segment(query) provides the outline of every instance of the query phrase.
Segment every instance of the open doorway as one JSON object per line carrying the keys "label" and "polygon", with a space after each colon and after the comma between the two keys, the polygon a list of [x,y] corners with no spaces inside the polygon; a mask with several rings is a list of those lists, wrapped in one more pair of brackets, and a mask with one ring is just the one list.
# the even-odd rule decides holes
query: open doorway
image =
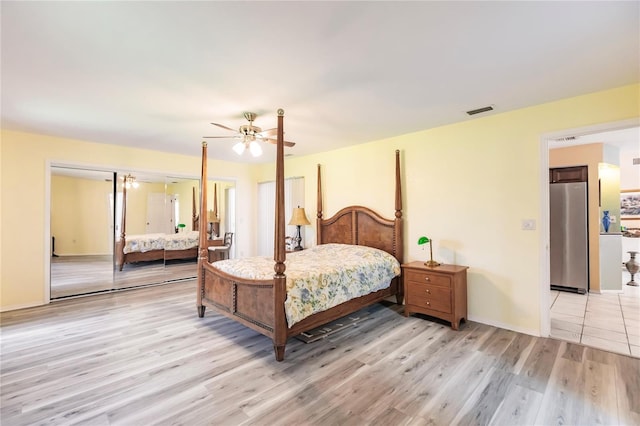
{"label": "open doorway", "polygon": [[[597,286],[585,295],[549,290],[549,232],[550,226],[548,182],[542,182],[548,175],[550,150],[571,146],[595,144],[603,144],[610,155],[608,161],[612,162],[611,153],[615,153],[619,167],[619,188],[615,202],[619,203],[619,192],[640,187],[640,165],[634,165],[632,160],[640,158],[640,128],[636,120],[587,128],[577,129],[543,137],[543,157],[546,161],[541,182],[544,201],[542,205],[541,238],[544,242],[543,281],[541,292],[541,327],[543,335],[619,353],[640,357],[640,292],[637,287],[626,286],[631,277],[622,264],[630,257],[627,252],[640,242],[640,238],[622,237],[621,226],[629,228],[640,228],[640,222],[618,217],[607,234],[601,229],[599,217],[603,207],[596,202],[595,217],[590,214],[590,224],[596,235],[597,255],[590,258],[590,262],[597,262],[589,271],[593,275],[594,268],[597,274]],[[598,185],[595,198],[601,196]],[[607,247],[612,243],[616,250]],[[597,177],[596,182],[601,185]]]}

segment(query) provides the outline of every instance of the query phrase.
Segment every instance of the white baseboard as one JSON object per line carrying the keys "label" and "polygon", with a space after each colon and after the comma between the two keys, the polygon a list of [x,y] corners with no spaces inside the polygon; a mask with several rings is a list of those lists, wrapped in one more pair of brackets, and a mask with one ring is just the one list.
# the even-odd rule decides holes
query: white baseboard
{"label": "white baseboard", "polygon": [[624,293],[624,291],[623,289],[613,290],[602,289],[598,292],[601,294],[620,294]]}
{"label": "white baseboard", "polygon": [[539,330],[529,329],[515,326],[497,321],[491,320],[485,318],[477,317],[472,315],[468,315],[468,320],[496,327],[513,331],[529,335],[540,337],[541,335]]}

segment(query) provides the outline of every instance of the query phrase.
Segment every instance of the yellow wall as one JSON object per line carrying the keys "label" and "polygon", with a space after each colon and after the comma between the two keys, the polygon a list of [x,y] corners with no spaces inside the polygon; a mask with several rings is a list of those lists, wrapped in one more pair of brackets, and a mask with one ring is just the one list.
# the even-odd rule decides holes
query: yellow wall
{"label": "yellow wall", "polygon": [[[394,150],[402,150],[403,206],[405,225],[405,261],[426,260],[428,255],[417,246],[418,236],[427,235],[434,239],[433,253],[436,261],[468,265],[468,306],[470,318],[487,323],[536,334],[540,331],[540,286],[548,283],[548,277],[542,277],[539,255],[541,248],[540,226],[534,231],[521,231],[521,219],[534,219],[540,224],[541,135],[552,132],[639,117],[639,85],[633,85],[463,122],[320,154],[286,160],[286,176],[305,176],[305,208],[312,218],[316,205],[316,164],[322,164],[325,218],[349,204],[366,204],[390,219],[394,212]],[[274,165],[262,165],[258,173],[258,181],[274,179]],[[305,227],[304,240],[310,245],[315,241],[315,224]]]}
{"label": "yellow wall", "polygon": [[[126,235],[138,235],[147,233],[148,196],[153,193],[160,194],[165,194],[165,183],[155,182],[139,182],[138,188],[131,188],[127,189],[126,218]],[[119,184],[118,192],[123,192]],[[118,206],[119,210],[123,207]],[[188,199],[191,200],[191,194]],[[188,221],[187,225],[190,226]],[[191,205],[189,201],[189,206]]]}
{"label": "yellow wall", "polygon": [[113,238],[111,197],[113,189],[113,183],[102,180],[95,180],[64,176],[52,176],[51,183],[51,233],[55,238],[55,253],[60,256],[71,255],[104,255],[113,253]]}
{"label": "yellow wall", "polygon": [[[2,255],[0,259],[0,310],[8,310],[45,303],[48,274],[47,265],[50,247],[49,234],[49,182],[48,164],[81,165],[91,169],[145,171],[174,176],[200,177],[200,156],[190,156],[80,141],[49,136],[2,130],[0,179],[2,183],[0,196],[2,205],[0,221]],[[244,164],[210,160],[208,169],[210,178],[219,177],[236,180],[238,196],[237,202],[238,222],[242,227],[242,232],[237,233],[238,242],[250,253],[256,248],[252,237],[255,233],[254,180],[251,166]]]}
{"label": "yellow wall", "polygon": [[[480,118],[329,152],[286,160],[286,176],[304,176],[306,185],[305,206],[311,220],[316,206],[316,163],[322,163],[325,217],[350,204],[364,204],[391,218],[394,212],[394,149],[401,149],[404,185],[405,261],[424,260],[427,255],[416,245],[419,235],[429,235],[434,241],[434,257],[437,261],[469,265],[468,295],[470,319],[536,334],[540,331],[539,287],[549,279],[541,276],[539,255],[543,238],[535,231],[521,231],[522,218],[540,221],[541,135],[556,131],[639,117],[638,84]],[[4,132],[2,150],[2,191],[3,203],[2,228],[21,216],[25,223],[34,224],[31,241],[22,243],[14,231],[3,233],[3,246],[12,247],[10,255],[3,249],[2,268],[3,307],[41,302],[44,271],[34,268],[44,256],[36,241],[43,241],[44,187],[44,159],[66,155],[79,160],[101,158],[116,164],[124,160],[123,148],[94,144],[74,144],[68,141],[56,141],[55,149],[50,148],[52,139]],[[256,216],[255,205],[257,182],[274,179],[274,166],[269,164],[250,167],[238,185],[238,227],[254,233]],[[132,163],[158,169],[165,167],[185,171],[199,170],[199,159],[130,149]],[[21,180],[27,172],[26,186],[34,193],[34,208],[28,212],[13,206],[25,187]],[[236,176],[241,165],[224,162],[220,175]],[[238,240],[238,248],[251,252],[237,253],[240,257],[254,252],[255,248],[247,239],[246,245]],[[314,225],[305,227],[304,241],[313,244],[315,230]]]}

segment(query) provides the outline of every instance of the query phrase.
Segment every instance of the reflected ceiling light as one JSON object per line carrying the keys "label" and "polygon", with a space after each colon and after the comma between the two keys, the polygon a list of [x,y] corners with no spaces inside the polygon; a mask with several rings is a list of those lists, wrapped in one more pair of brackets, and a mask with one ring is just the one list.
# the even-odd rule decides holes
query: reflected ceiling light
{"label": "reflected ceiling light", "polygon": [[122,177],[123,183],[122,185],[128,189],[132,188],[138,188],[140,184],[136,181],[136,177],[130,174],[128,174]]}

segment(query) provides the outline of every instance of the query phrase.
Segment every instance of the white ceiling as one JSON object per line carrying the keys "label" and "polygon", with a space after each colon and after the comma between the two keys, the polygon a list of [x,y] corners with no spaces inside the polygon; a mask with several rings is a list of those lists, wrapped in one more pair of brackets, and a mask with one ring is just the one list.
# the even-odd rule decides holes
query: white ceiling
{"label": "white ceiling", "polygon": [[[258,112],[257,126],[275,128],[277,108],[285,108],[285,138],[298,143],[286,153],[303,155],[376,140],[470,119],[464,111],[492,104],[496,110],[492,114],[633,83],[640,82],[640,2],[633,2],[122,2],[1,2],[2,128],[196,155],[204,135],[227,135],[210,121],[236,128],[244,124],[243,111]],[[235,161],[272,161],[274,149],[265,145],[265,156],[254,160],[246,152],[241,159],[230,150],[234,140],[218,139],[210,142],[209,157]]]}

